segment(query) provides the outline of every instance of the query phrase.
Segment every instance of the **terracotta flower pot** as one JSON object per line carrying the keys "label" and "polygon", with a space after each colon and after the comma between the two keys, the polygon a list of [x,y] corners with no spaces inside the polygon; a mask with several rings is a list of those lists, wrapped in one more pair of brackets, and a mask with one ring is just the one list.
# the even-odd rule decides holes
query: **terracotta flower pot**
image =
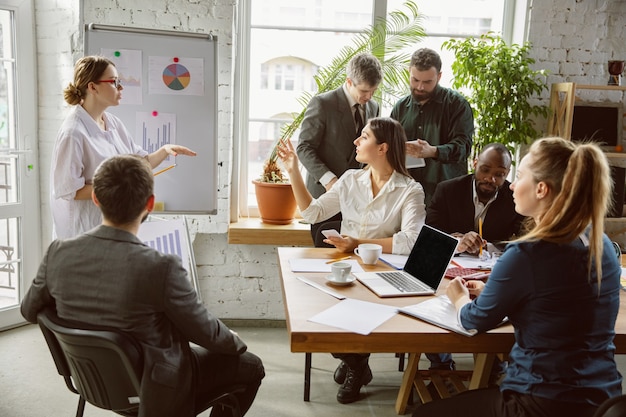
{"label": "terracotta flower pot", "polygon": [[254,180],[256,198],[261,219],[264,223],[281,225],[291,223],[294,219],[297,206],[292,190],[291,184],[287,183],[272,183],[262,182]]}

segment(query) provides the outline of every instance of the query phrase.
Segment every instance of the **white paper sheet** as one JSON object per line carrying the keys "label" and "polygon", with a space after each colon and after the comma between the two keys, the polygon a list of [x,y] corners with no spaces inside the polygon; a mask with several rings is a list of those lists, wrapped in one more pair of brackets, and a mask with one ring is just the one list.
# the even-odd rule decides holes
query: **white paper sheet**
{"label": "white paper sheet", "polygon": [[350,331],[359,334],[366,335],[372,332],[373,330],[392,317],[397,313],[397,308],[391,306],[352,299],[346,299],[310,318],[309,321],[334,327]]}
{"label": "white paper sheet", "polygon": [[392,267],[399,270],[403,269],[408,259],[408,255],[383,254],[382,253],[380,260]]}
{"label": "white paper sheet", "polygon": [[467,336],[472,336],[476,334],[476,330],[467,330],[462,327],[458,321],[457,313],[456,309],[447,296],[443,295],[422,302],[417,304],[404,307],[399,309],[400,312],[407,314],[443,328]]}
{"label": "white paper sheet", "polygon": [[[327,263],[330,259],[308,258],[295,258],[293,259],[289,259],[290,267],[292,272],[324,272],[331,273],[331,264]],[[340,262],[346,262],[352,265],[352,269],[351,272],[363,272],[363,269],[360,265],[357,260],[353,259],[347,259]]]}
{"label": "white paper sheet", "polygon": [[[425,166],[425,162],[424,158],[418,158],[411,156],[407,154],[406,157],[406,168],[418,168],[423,167]],[[410,142],[417,142],[417,140],[413,140],[415,141],[407,141]]]}
{"label": "white paper sheet", "polygon": [[493,258],[486,260],[482,260],[475,256],[465,254],[461,254],[461,255],[453,257],[453,264],[459,264],[454,266],[459,266],[464,268],[485,269],[492,269],[493,265],[498,258]]}

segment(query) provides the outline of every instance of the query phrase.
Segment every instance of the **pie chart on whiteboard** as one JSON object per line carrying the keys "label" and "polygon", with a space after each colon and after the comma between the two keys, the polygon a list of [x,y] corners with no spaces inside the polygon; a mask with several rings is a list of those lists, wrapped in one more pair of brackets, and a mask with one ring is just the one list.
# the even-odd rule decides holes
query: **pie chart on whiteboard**
{"label": "pie chart on whiteboard", "polygon": [[169,88],[173,90],[183,90],[189,85],[191,77],[189,70],[184,66],[180,64],[174,63],[176,64],[171,64],[166,67],[163,72],[162,77],[164,84]]}

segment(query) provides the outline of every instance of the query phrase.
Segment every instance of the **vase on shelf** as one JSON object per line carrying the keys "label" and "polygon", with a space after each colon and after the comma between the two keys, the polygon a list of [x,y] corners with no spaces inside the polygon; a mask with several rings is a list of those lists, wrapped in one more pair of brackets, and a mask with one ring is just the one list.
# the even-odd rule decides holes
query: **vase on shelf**
{"label": "vase on shelf", "polygon": [[292,189],[291,184],[287,183],[270,183],[254,180],[255,190],[259,212],[262,222],[270,224],[281,225],[290,224],[294,219],[297,207],[296,201]]}

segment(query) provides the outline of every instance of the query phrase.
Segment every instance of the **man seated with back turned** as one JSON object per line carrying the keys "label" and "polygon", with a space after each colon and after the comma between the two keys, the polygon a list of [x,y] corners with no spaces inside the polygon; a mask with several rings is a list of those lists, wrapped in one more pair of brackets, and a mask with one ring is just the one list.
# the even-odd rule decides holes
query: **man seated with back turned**
{"label": "man seated with back turned", "polygon": [[[60,319],[91,326],[116,328],[131,334],[143,346],[144,358],[139,416],[196,416],[207,394],[219,388],[237,384],[246,386],[244,392],[237,394],[242,414],[250,408],[265,373],[261,360],[247,350],[246,344],[217,318],[210,314],[198,298],[179,257],[161,253],[143,244],[136,236],[141,223],[154,208],[153,174],[146,160],[132,155],[120,155],[104,160],[94,174],[92,198],[103,214],[103,224],[73,239],[55,241],[50,245],[21,307],[22,316],[35,324],[39,311],[53,307]],[[230,410],[216,407],[210,412],[213,417],[230,415]],[[189,341],[199,345],[191,347]]]}
{"label": "man seated with back turned", "polygon": [[[507,148],[499,143],[490,143],[484,147],[482,151],[473,161],[474,173],[444,181],[437,185],[431,204],[427,207],[426,224],[456,236],[460,239],[458,251],[477,254],[481,246],[485,246],[486,242],[498,245],[519,235],[524,217],[516,212],[512,192],[509,187],[510,183],[506,179],[510,171],[512,157]],[[454,369],[454,361],[449,353],[427,353],[427,357],[431,362],[431,369]],[[482,219],[482,239],[479,233],[479,218]],[[501,369],[498,362],[494,368],[496,373]]]}

